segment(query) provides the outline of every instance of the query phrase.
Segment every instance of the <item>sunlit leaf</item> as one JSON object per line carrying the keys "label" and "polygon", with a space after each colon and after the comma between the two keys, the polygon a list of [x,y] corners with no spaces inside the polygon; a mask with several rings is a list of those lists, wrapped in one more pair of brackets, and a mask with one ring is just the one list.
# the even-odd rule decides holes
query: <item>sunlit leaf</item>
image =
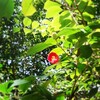
{"label": "sunlit leaf", "polygon": [[72,0],[65,0],[70,6],[72,4]]}
{"label": "sunlit leaf", "polygon": [[32,21],[31,20],[30,18],[26,17],[23,19],[23,22],[24,26],[30,26]]}
{"label": "sunlit leaf", "polygon": [[64,94],[60,94],[62,95],[58,95],[56,98],[56,100],[65,100],[65,98]]}
{"label": "sunlit leaf", "polygon": [[61,69],[63,66],[59,64],[57,64],[56,69],[57,70]]}
{"label": "sunlit leaf", "polygon": [[50,24],[50,20],[44,19],[43,21],[42,19],[42,24],[48,24],[49,25]]}
{"label": "sunlit leaf", "polygon": [[[61,8],[55,7],[51,7],[47,10],[46,17],[46,18],[50,18],[55,16],[59,14],[60,11],[61,13],[62,9]],[[53,11],[53,12],[52,13],[52,11]]]}
{"label": "sunlit leaf", "polygon": [[37,21],[33,21],[32,24],[32,29],[34,29],[38,27],[39,26],[39,22]]}
{"label": "sunlit leaf", "polygon": [[58,34],[58,36],[64,35],[67,36],[74,34],[80,31],[81,30],[73,28],[71,27],[66,27],[62,29]]}
{"label": "sunlit leaf", "polygon": [[59,55],[63,54],[65,52],[59,47],[52,49],[51,52],[55,52]]}
{"label": "sunlit leaf", "polygon": [[90,14],[86,12],[84,12],[83,15],[85,20],[88,21],[92,21],[92,18],[94,18],[94,15]]}
{"label": "sunlit leaf", "polygon": [[70,74],[70,78],[73,79],[75,75],[75,72],[71,73]]}
{"label": "sunlit leaf", "polygon": [[5,93],[10,93],[11,92],[13,88],[11,87],[10,87],[13,82],[14,81],[10,81],[0,84],[0,92]]}
{"label": "sunlit leaf", "polygon": [[53,30],[58,31],[60,29],[61,25],[59,19],[60,21],[60,16],[55,16],[52,21],[51,24],[51,26],[55,29]]}
{"label": "sunlit leaf", "polygon": [[71,16],[69,12],[70,11],[65,10],[67,11],[63,11],[60,15],[59,21],[61,25],[61,29],[62,28],[66,26],[69,26],[70,25],[72,21]]}
{"label": "sunlit leaf", "polygon": [[25,34],[31,33],[33,31],[31,29],[25,28],[24,29]]}
{"label": "sunlit leaf", "polygon": [[28,83],[29,81],[22,79],[24,80],[19,79],[18,80],[14,80],[14,82],[11,86],[11,87],[18,86],[22,84]]}
{"label": "sunlit leaf", "polygon": [[48,10],[50,6],[54,6],[55,8],[55,6],[59,7],[61,5],[57,3],[50,0],[47,0],[44,6],[44,9]]}
{"label": "sunlit leaf", "polygon": [[34,1],[32,0],[23,0],[22,3],[22,12],[24,15],[25,16],[29,16],[33,15],[36,11],[35,7],[34,7],[32,2]]}
{"label": "sunlit leaf", "polygon": [[56,45],[56,43],[54,39],[50,38],[48,38],[45,42],[39,43],[29,49],[27,52],[28,55],[33,55],[51,46]]}
{"label": "sunlit leaf", "polygon": [[45,7],[43,8],[47,10],[46,17],[47,18],[53,17],[58,14],[60,14],[58,13],[62,11],[62,9],[60,7],[61,5],[55,2],[48,0],[47,0],[44,6]]}

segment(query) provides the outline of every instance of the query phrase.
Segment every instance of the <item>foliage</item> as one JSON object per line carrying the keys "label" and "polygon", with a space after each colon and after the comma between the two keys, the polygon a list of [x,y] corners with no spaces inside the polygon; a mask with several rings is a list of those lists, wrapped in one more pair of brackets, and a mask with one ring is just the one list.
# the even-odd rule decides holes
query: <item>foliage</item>
{"label": "foliage", "polygon": [[[95,2],[97,1],[87,0],[36,0],[38,1],[32,0],[23,0],[21,5],[22,9],[18,14],[14,13],[11,18],[13,18],[13,21],[5,19],[12,15],[4,15],[0,11],[1,19],[1,30],[0,37],[3,42],[1,42],[2,53],[3,55],[0,62],[0,69],[3,74],[2,75],[7,77],[1,80],[8,81],[0,84],[0,99],[3,100],[20,100],[18,99],[24,100],[28,100],[26,99],[33,100],[31,99],[40,100],[76,100],[80,99],[91,100],[99,100],[100,98],[100,44],[100,22],[99,15],[94,12],[98,12],[98,7],[94,6],[100,4]],[[57,63],[51,65],[46,59],[49,52],[53,52],[59,56],[60,61]],[[10,68],[5,67],[7,60],[4,59],[11,59],[12,63],[8,67]],[[16,61],[19,59],[21,64],[16,65]],[[40,73],[38,74],[33,71],[38,71],[38,69]],[[26,71],[24,76],[21,72]],[[14,41],[18,41],[17,45],[12,43],[17,43]],[[8,11],[12,14],[12,10]],[[22,40],[19,36],[23,36]],[[28,77],[25,76],[29,72]],[[6,43],[4,47],[3,44],[2,43]],[[22,52],[18,51],[19,48]],[[17,71],[20,71],[17,75]],[[12,74],[6,74],[10,72]],[[13,37],[16,36],[15,40]],[[2,3],[5,1],[0,1]],[[23,49],[24,45],[26,47]],[[41,68],[36,68],[40,66]],[[28,61],[27,56],[29,59]],[[14,8],[9,8],[12,9]],[[6,58],[5,55],[6,53]]]}
{"label": "foliage", "polygon": [[[0,62],[3,66],[1,70],[0,68],[0,78],[1,82],[3,82],[12,79],[12,80],[20,78],[23,78],[32,74],[41,74],[41,73],[44,69],[46,65],[45,66],[45,62],[47,62],[46,58],[45,58],[45,54],[47,54],[47,52],[40,52],[33,57],[29,56],[26,55],[26,50],[37,43],[42,42],[44,42],[46,38],[46,35],[45,37],[41,37],[41,35],[38,31],[36,35],[30,34],[25,34],[23,28],[24,30],[24,26],[23,26],[25,18],[23,16],[21,10],[21,2],[17,1],[14,2],[15,5],[13,15],[12,14],[11,18],[7,19],[5,17],[1,18],[0,27],[0,58]],[[38,19],[40,16],[36,18]],[[50,49],[46,50],[47,51]],[[35,67],[38,66],[40,67]],[[44,56],[42,56],[43,54]],[[35,15],[36,17],[36,14]]]}

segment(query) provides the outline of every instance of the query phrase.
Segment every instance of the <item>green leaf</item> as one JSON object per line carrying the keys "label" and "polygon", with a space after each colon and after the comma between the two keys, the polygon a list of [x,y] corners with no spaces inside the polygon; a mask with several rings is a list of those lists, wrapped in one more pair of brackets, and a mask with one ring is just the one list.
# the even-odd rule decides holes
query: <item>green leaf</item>
{"label": "green leaf", "polygon": [[39,43],[29,49],[27,53],[29,54],[27,55],[32,55],[36,54],[36,53],[41,51],[45,49],[50,46],[51,46],[51,44],[47,44],[43,42],[44,43]]}
{"label": "green leaf", "polygon": [[38,85],[34,85],[34,87],[32,89],[33,91],[24,95],[25,96],[22,96],[21,100],[28,100],[26,99],[30,100],[34,99],[35,100],[50,100],[48,99],[52,100],[52,97],[50,92],[44,87],[43,88],[43,84],[42,86]]}
{"label": "green leaf", "polygon": [[100,20],[99,22],[98,20],[93,22],[89,25],[91,27],[89,28],[96,29],[100,29]]}
{"label": "green leaf", "polygon": [[63,11],[60,15],[55,16],[52,21],[51,26],[52,26],[57,29],[62,28],[66,26],[69,26],[71,23],[71,17],[69,11],[65,11],[67,10]]}
{"label": "green leaf", "polygon": [[0,18],[4,17],[9,18],[10,18],[13,13],[14,9],[14,1],[12,0],[0,0]]}
{"label": "green leaf", "polygon": [[43,19],[42,22],[42,24],[45,24],[49,25],[50,24],[50,20],[46,19]]}
{"label": "green leaf", "polygon": [[61,5],[55,2],[48,0],[47,1],[44,6],[44,10],[45,8],[47,10],[46,17],[47,18],[53,17],[58,14],[60,14],[58,13],[62,11],[62,9],[60,7]]}
{"label": "green leaf", "polygon": [[[39,85],[36,87],[38,92],[43,96],[41,97],[44,97],[48,100],[52,100],[52,95],[51,94],[47,89],[47,88],[42,85]],[[40,100],[41,100],[41,99],[40,98]],[[43,100],[43,99],[42,98],[42,100]]]}
{"label": "green leaf", "polygon": [[56,41],[52,38],[48,38],[45,42],[39,43],[29,49],[27,52],[28,55],[33,55],[51,46],[56,45]]}
{"label": "green leaf", "polygon": [[56,41],[52,38],[48,38],[45,42],[46,43],[51,43],[51,45],[56,45]]}
{"label": "green leaf", "polygon": [[22,84],[24,84],[30,82],[24,79],[23,80],[21,79],[17,79],[19,80],[14,80],[14,82],[11,86],[11,87],[18,86]]}
{"label": "green leaf", "polygon": [[61,25],[59,21],[60,17],[61,16],[55,16],[52,21],[51,24],[51,26],[55,29],[53,30],[58,31],[60,29]]}
{"label": "green leaf", "polygon": [[83,32],[86,33],[91,33],[93,30],[88,26],[85,27]]}
{"label": "green leaf", "polygon": [[83,15],[85,20],[88,21],[92,21],[92,18],[94,18],[94,15],[87,13],[89,12],[84,12]]}
{"label": "green leaf", "polygon": [[[57,64],[53,64],[53,65],[46,67],[43,73],[47,75],[47,72],[51,69],[53,69],[56,65]],[[49,74],[49,73],[48,72],[48,74]]]}
{"label": "green leaf", "polygon": [[36,29],[35,28],[39,27],[39,22],[37,21],[33,21],[32,24],[32,29]]}
{"label": "green leaf", "polygon": [[62,94],[61,94],[57,96],[56,99],[57,100],[65,100],[66,99],[64,95]]}
{"label": "green leaf", "polygon": [[56,66],[56,70],[58,70],[62,68],[63,66],[61,64],[57,64]]}
{"label": "green leaf", "polygon": [[14,88],[10,87],[13,82],[11,81],[10,81],[0,84],[0,92],[4,93],[8,93],[12,91],[12,89]]}
{"label": "green leaf", "polygon": [[55,16],[59,14],[60,11],[61,13],[62,9],[59,7],[51,7],[47,10],[46,17],[46,18],[50,18]]}
{"label": "green leaf", "polygon": [[[64,62],[65,63],[65,65],[66,65],[69,58],[68,56],[67,58],[67,55],[65,53],[61,55],[60,60],[63,66]],[[66,63],[65,62],[62,61],[66,61]]]}
{"label": "green leaf", "polygon": [[20,31],[20,27],[13,27],[13,32],[16,33]]}
{"label": "green leaf", "polygon": [[65,0],[71,7],[72,1],[72,0]]}
{"label": "green leaf", "polygon": [[94,48],[100,48],[100,41],[97,42],[92,44],[91,47]]}
{"label": "green leaf", "polygon": [[86,8],[87,4],[86,0],[85,3],[83,0],[81,1],[80,2],[78,6],[79,9],[82,13]]}
{"label": "green leaf", "polygon": [[64,53],[64,51],[59,47],[52,49],[51,52],[57,52],[58,55],[60,55]]}
{"label": "green leaf", "polygon": [[2,96],[0,96],[0,100],[4,100],[4,97]]}
{"label": "green leaf", "polygon": [[66,27],[62,29],[58,34],[58,36],[64,35],[68,37],[68,36],[76,33],[80,31],[81,30],[70,27]]}
{"label": "green leaf", "polygon": [[25,17],[23,21],[24,26],[30,26],[32,22],[30,18],[26,17]]}
{"label": "green leaf", "polygon": [[31,29],[25,28],[24,29],[25,34],[31,33],[33,31]]}
{"label": "green leaf", "polygon": [[63,44],[64,47],[67,48],[70,46],[71,47],[72,46],[70,42],[66,39]]}
{"label": "green leaf", "polygon": [[4,67],[2,66],[4,65],[0,64],[0,68]]}
{"label": "green leaf", "polygon": [[34,83],[35,83],[36,79],[35,77],[31,76],[24,78],[24,80],[29,81],[25,83],[20,85],[19,88],[21,90],[24,92]]}
{"label": "green leaf", "polygon": [[70,78],[73,79],[74,79],[75,73],[76,72],[72,72],[71,74],[70,72]]}
{"label": "green leaf", "polygon": [[42,96],[37,92],[33,92],[33,93],[28,94],[21,97],[21,100],[33,100],[31,99],[38,100],[43,100]]}
{"label": "green leaf", "polygon": [[23,0],[22,3],[22,12],[24,15],[25,16],[29,16],[33,15],[36,11],[36,10],[32,3],[34,1],[32,0]]}
{"label": "green leaf", "polygon": [[86,65],[84,64],[78,63],[78,65],[77,65],[79,73],[83,73],[82,72],[85,68]]}
{"label": "green leaf", "polygon": [[48,10],[50,7],[59,7],[61,5],[57,3],[49,0],[47,0],[44,6],[44,9]]}
{"label": "green leaf", "polygon": [[94,32],[92,35],[92,37],[100,38],[100,29],[99,32]]}
{"label": "green leaf", "polygon": [[84,45],[79,48],[80,57],[87,58],[88,58],[92,55],[92,51],[93,52],[91,47],[89,46],[91,45]]}
{"label": "green leaf", "polygon": [[87,12],[90,14],[94,15],[96,10],[95,8],[90,5],[91,6],[87,6],[85,10]]}
{"label": "green leaf", "polygon": [[83,43],[87,41],[87,37],[84,37],[84,36],[80,38],[75,45],[75,49],[78,48],[80,48],[81,47]]}

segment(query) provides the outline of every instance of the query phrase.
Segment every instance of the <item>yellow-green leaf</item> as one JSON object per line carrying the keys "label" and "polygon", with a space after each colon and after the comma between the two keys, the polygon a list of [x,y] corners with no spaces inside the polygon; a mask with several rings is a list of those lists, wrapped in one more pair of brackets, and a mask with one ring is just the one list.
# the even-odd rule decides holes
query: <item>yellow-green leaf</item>
{"label": "yellow-green leaf", "polygon": [[54,39],[50,38],[49,38],[44,42],[42,42],[37,44],[29,49],[27,52],[28,55],[33,55],[51,46],[56,45],[56,43]]}
{"label": "yellow-green leaf", "polygon": [[59,19],[60,21],[60,16],[55,16],[52,21],[51,24],[51,26],[55,29],[53,30],[58,31],[60,29],[61,25]]}
{"label": "yellow-green leaf", "polygon": [[58,55],[60,55],[64,53],[64,52],[60,47],[56,47],[58,48],[54,48],[54,49],[50,51],[53,52],[57,52]]}
{"label": "yellow-green leaf", "polygon": [[32,22],[30,18],[26,17],[25,17],[23,21],[24,26],[30,26]]}
{"label": "yellow-green leaf", "polygon": [[24,15],[25,16],[29,16],[33,15],[36,11],[36,10],[32,3],[34,1],[32,0],[23,0],[22,3],[22,12]]}
{"label": "yellow-green leaf", "polygon": [[72,4],[72,0],[65,0],[70,6]]}
{"label": "yellow-green leaf", "polygon": [[25,35],[26,34],[31,33],[32,30],[27,28],[24,28]]}
{"label": "yellow-green leaf", "polygon": [[32,24],[32,29],[34,29],[38,27],[39,26],[39,22],[37,21],[33,21]]}
{"label": "yellow-green leaf", "polygon": [[58,13],[62,11],[62,10],[60,6],[61,6],[61,5],[55,2],[48,0],[47,1],[44,6],[45,7],[43,8],[47,10],[46,17],[47,18],[53,17],[58,14],[60,14]]}

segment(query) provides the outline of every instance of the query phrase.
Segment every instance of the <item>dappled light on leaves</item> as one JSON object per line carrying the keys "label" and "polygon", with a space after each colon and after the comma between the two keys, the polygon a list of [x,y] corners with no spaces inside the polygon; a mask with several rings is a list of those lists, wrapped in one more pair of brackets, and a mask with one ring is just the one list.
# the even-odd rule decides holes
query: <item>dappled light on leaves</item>
{"label": "dappled light on leaves", "polygon": [[20,0],[17,2],[19,0],[0,0],[0,100],[33,100],[31,99],[38,100],[84,100],[100,100],[100,33],[100,9],[100,5],[99,0]]}

